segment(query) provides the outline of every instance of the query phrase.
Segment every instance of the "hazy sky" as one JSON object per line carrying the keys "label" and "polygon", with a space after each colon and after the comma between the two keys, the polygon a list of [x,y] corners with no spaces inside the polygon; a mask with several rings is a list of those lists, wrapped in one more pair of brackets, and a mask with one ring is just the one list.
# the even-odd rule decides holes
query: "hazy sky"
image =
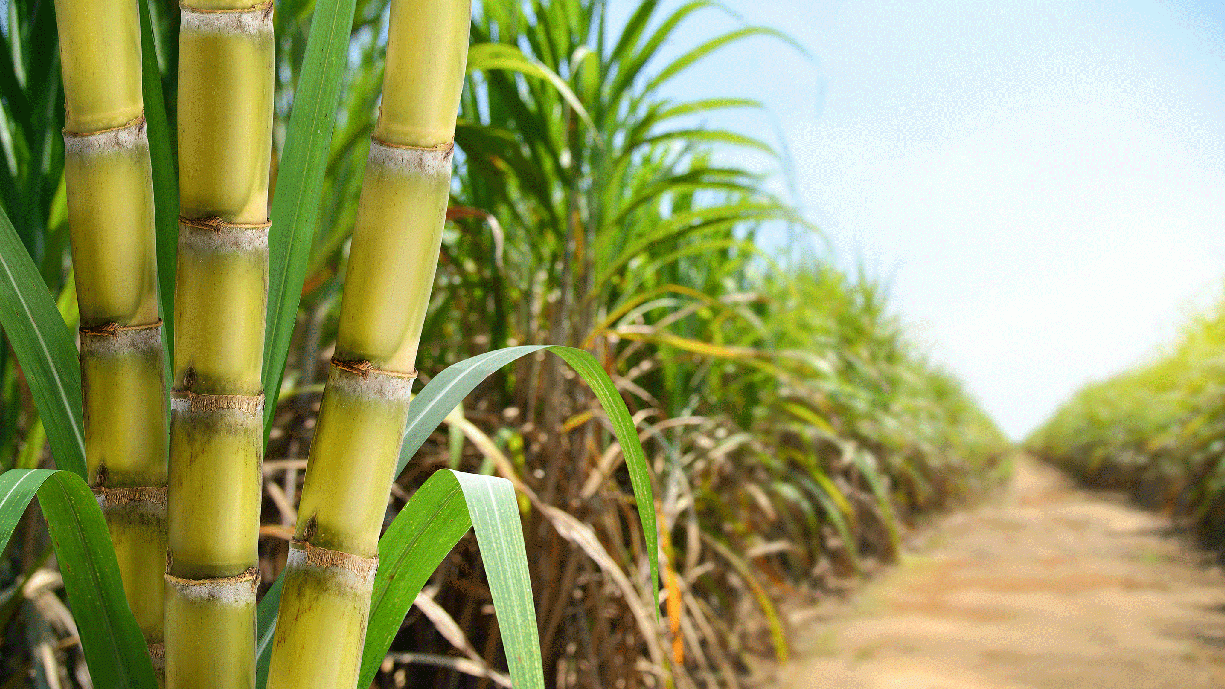
{"label": "hazy sky", "polygon": [[[807,58],[769,39],[754,39],[724,52],[677,78],[672,88],[676,96],[747,95],[767,101],[772,114],[744,112],[710,121],[769,137],[781,131],[794,160],[797,200],[829,237],[843,266],[861,262],[890,285],[894,304],[909,325],[909,332],[934,358],[958,374],[1008,433],[1021,438],[1085,381],[1106,376],[1157,352],[1192,314],[1217,301],[1225,278],[1225,12],[1220,3],[1143,0],[724,0],[746,22],[785,29],[811,52]],[[738,22],[717,11],[707,11],[676,41],[672,54]]]}

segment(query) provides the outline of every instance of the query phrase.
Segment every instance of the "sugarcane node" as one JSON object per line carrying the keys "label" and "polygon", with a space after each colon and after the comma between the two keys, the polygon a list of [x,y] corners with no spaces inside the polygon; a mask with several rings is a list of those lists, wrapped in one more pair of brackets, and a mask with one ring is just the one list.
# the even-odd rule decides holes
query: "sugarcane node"
{"label": "sugarcane node", "polygon": [[181,30],[239,34],[255,34],[273,31],[272,21],[274,2],[270,0],[244,8],[197,8],[180,1],[181,19]]}
{"label": "sugarcane node", "polygon": [[377,569],[378,557],[366,557],[313,545],[306,540],[291,540],[286,566],[292,569],[338,569],[353,577],[352,586],[364,588],[372,583]]}
{"label": "sugarcane node", "polygon": [[364,378],[368,377],[371,371],[376,370],[372,362],[365,360],[344,360],[333,357],[331,359],[331,365],[336,368],[358,375]]}
{"label": "sugarcane node", "polygon": [[163,486],[144,486],[109,488],[99,486],[92,488],[101,508],[105,511],[121,508],[135,504],[142,504],[164,511],[167,503],[167,488]]}
{"label": "sugarcane node", "polygon": [[160,642],[153,642],[148,644],[148,648],[150,659],[155,671],[159,672],[164,670],[165,660],[165,652],[164,643]]}
{"label": "sugarcane node", "polygon": [[435,146],[425,147],[392,143],[372,136],[369,157],[370,163],[389,170],[433,176],[450,175],[454,149],[454,141]]}
{"label": "sugarcane node", "polygon": [[228,231],[267,231],[271,226],[271,221],[257,223],[239,223],[229,222],[217,216],[213,216],[198,218],[191,218],[180,216],[179,221],[180,225],[195,229],[223,232]]}
{"label": "sugarcane node", "polygon": [[417,378],[417,371],[401,372],[379,368],[368,360],[344,359],[333,357],[331,361],[332,367],[328,377],[328,387],[337,393],[366,399],[393,400],[407,401],[411,399],[413,381]]}
{"label": "sugarcane node", "polygon": [[152,528],[164,534],[167,508],[166,488],[162,486],[139,486],[119,488],[93,488],[94,495],[109,524],[139,524]]}
{"label": "sugarcane node", "polygon": [[338,369],[367,378],[372,374],[380,375],[409,380],[415,380],[419,373],[415,370],[408,372],[402,372],[379,368],[367,360],[350,360],[333,357],[331,361],[332,366]]}
{"label": "sugarcane node", "polygon": [[100,463],[95,473],[95,488],[104,488],[109,476],[109,470],[105,463]]}
{"label": "sugarcane node", "polygon": [[81,337],[81,355],[103,356],[139,352],[159,352],[162,345],[161,336],[162,321],[159,319],[156,323],[124,326],[113,322],[107,322],[100,325],[82,326],[79,330]]}
{"label": "sugarcane node", "polygon": [[266,221],[259,223],[237,223],[227,222],[218,217],[194,218],[179,217],[179,245],[181,250],[185,249],[203,252],[233,252],[266,251],[268,246],[268,233],[271,223]]}
{"label": "sugarcane node", "polygon": [[202,8],[194,7],[184,2],[179,3],[180,10],[204,14],[220,14],[251,13],[262,9],[266,15],[271,16],[273,10],[274,4],[273,0],[268,0],[267,2],[259,3],[243,8]]}
{"label": "sugarcane node", "polygon": [[264,397],[262,393],[255,395],[239,395],[207,394],[195,393],[188,390],[174,390],[171,394],[171,410],[177,413],[205,414],[221,411],[234,411],[249,415],[262,414],[264,403]]}
{"label": "sugarcane node", "polygon": [[164,576],[167,585],[174,588],[182,598],[201,602],[206,601],[234,605],[243,605],[255,602],[259,575],[258,567],[252,567],[235,576],[201,579],[190,579],[178,577],[167,572]]}
{"label": "sugarcane node", "polygon": [[127,325],[123,325],[113,322],[108,322],[99,326],[83,326],[79,328],[80,333],[87,336],[110,337],[116,337],[125,332],[129,332],[147,330],[157,330],[162,326],[163,322],[160,318],[154,323],[149,324]]}
{"label": "sugarcane node", "polygon": [[133,148],[140,145],[147,145],[147,123],[143,114],[120,126],[85,132],[75,132],[66,127],[62,129],[66,155],[80,155],[103,154]]}

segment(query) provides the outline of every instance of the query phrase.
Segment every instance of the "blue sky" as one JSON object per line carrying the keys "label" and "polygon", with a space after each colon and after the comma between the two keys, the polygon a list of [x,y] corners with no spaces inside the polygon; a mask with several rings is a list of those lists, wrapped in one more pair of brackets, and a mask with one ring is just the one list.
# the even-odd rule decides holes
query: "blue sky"
{"label": "blue sky", "polygon": [[[739,20],[714,10],[699,15],[669,48],[673,55],[719,31],[747,22],[785,29],[812,53],[808,58],[763,37],[728,49],[676,78],[670,88],[677,97],[740,95],[765,100],[771,114],[743,112],[712,118],[710,122],[771,138],[778,131],[793,158],[795,199],[828,236],[840,265],[862,264],[887,283],[910,334],[936,360],[959,375],[1008,433],[1022,438],[1078,387],[1151,357],[1174,339],[1191,315],[1217,303],[1225,278],[1225,10],[1218,3],[1145,0],[840,0],[727,0]],[[769,170],[778,166],[746,156],[743,162]],[[613,9],[625,13],[634,3],[614,0]],[[772,183],[787,189],[781,174]]]}

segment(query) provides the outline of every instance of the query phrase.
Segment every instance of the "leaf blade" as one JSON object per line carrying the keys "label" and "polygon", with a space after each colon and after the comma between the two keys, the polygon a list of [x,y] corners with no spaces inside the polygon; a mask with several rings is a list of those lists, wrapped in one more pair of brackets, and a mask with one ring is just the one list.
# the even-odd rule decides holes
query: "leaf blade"
{"label": "leaf blade", "polygon": [[141,36],[142,90],[145,107],[146,130],[150,153],[155,215],[157,273],[159,297],[163,323],[162,333],[168,362],[173,360],[174,297],[176,272],[179,205],[177,174],[171,142],[156,46],[148,4],[142,0],[138,1]]}
{"label": "leaf blade", "polygon": [[292,112],[272,206],[269,239],[269,285],[263,372],[263,387],[265,395],[265,433],[270,429],[309,260],[335,120],[334,114],[339,104],[342,76],[356,4],[355,0],[321,0],[316,3]]}
{"label": "leaf blade", "polygon": [[[591,354],[579,349],[549,345],[523,345],[485,353],[450,366],[432,379],[416,396],[410,405],[408,426],[395,474],[399,474],[430,434],[476,385],[501,367],[529,354],[541,351],[548,351],[562,358],[579,374],[593,391],[608,416],[626,459],[646,542],[653,545],[648,548],[654,601],[659,601],[658,536],[649,468],[631,417],[613,382]],[[658,616],[658,606],[652,607]]]}
{"label": "leaf blade", "polygon": [[0,312],[0,322],[24,372],[40,416],[43,420],[57,465],[84,478],[86,473],[81,386],[74,342],[39,273],[4,211],[0,208],[0,301],[6,305]]}
{"label": "leaf blade", "polygon": [[432,475],[414,494],[379,541],[379,565],[373,589],[369,619],[358,686],[369,686],[373,679],[416,596],[445,557],[471,526],[471,520],[458,481],[447,471],[439,471]]}
{"label": "leaf blade", "polygon": [[446,470],[452,474],[462,488],[467,508],[477,539],[498,622],[512,683],[518,689],[544,689],[544,681],[539,638],[526,553],[516,495],[512,484],[506,479]]}
{"label": "leaf blade", "polygon": [[72,612],[77,624],[89,669],[96,686],[142,689],[155,689],[157,685],[143,636],[128,606],[104,517],[92,492],[81,477],[64,470],[14,470],[0,474],[0,552],[4,548],[26,507],[36,494],[47,522]]}

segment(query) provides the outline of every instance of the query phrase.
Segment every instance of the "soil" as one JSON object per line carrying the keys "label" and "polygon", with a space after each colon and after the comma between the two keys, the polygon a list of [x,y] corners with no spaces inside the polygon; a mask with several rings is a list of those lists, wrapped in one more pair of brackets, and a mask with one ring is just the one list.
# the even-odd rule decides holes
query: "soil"
{"label": "soil", "polygon": [[792,611],[792,662],[769,673],[774,679],[762,685],[788,689],[836,688],[841,689],[1189,689],[1225,686],[1225,578],[1215,560],[1181,536],[1168,517],[1131,507],[1122,497],[1078,489],[1054,469],[1022,457],[1010,483],[999,497],[939,520],[900,561],[846,599]]}

